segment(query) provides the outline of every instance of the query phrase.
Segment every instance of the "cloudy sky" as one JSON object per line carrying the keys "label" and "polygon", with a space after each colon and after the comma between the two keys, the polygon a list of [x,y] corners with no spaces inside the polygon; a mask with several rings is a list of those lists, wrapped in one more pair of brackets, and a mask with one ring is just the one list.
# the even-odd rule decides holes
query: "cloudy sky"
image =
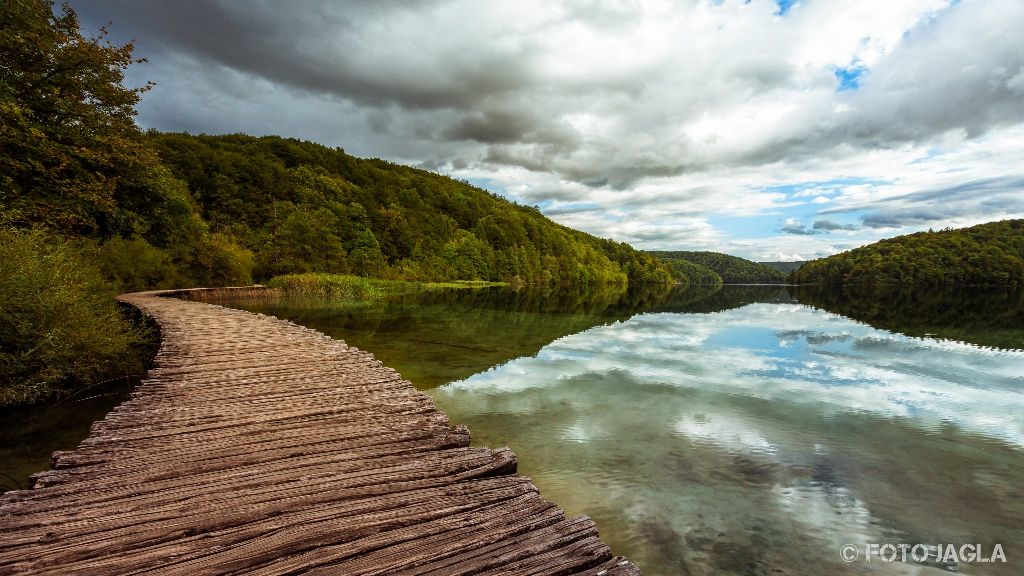
{"label": "cloudy sky", "polygon": [[139,124],[164,130],[215,133],[279,134],[341,147],[354,155],[389,159],[464,178],[522,203],[536,205],[558,222],[645,248],[718,250],[760,260],[810,259],[906,232],[1024,216],[1024,2],[1017,0],[797,0],[577,1],[385,0],[350,2],[71,0],[87,31],[109,22],[115,40],[136,40],[136,54],[150,59],[130,71],[128,83],[157,82],[139,107]]}

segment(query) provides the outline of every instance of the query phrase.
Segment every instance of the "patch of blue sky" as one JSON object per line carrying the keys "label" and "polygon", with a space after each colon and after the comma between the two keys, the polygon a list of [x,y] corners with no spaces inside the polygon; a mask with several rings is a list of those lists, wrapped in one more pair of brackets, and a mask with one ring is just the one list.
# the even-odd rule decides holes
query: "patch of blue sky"
{"label": "patch of blue sky", "polygon": [[789,12],[793,5],[797,4],[797,0],[775,0],[778,7],[778,9],[775,15],[784,16]]}
{"label": "patch of blue sky", "polygon": [[[512,201],[522,205],[535,205],[529,201],[509,192],[507,188],[498,181],[490,178],[471,177],[464,180],[471,185],[493,193]],[[549,205],[552,203],[546,200],[539,205],[542,210],[545,203]]]}
{"label": "patch of blue sky", "polygon": [[556,202],[546,199],[538,205],[546,215],[573,213],[580,212],[589,212],[602,209],[601,205],[595,202],[589,201],[585,201],[565,203],[557,206],[553,206]]}
{"label": "patch of blue sky", "polygon": [[866,67],[859,63],[855,62],[846,67],[835,69],[834,74],[838,82],[836,90],[838,92],[856,90],[860,88],[861,78],[869,71]]}
{"label": "patch of blue sky", "polygon": [[[908,163],[911,165],[927,163],[938,157],[943,156],[951,151],[937,146],[930,146],[926,151],[924,155],[914,159]],[[968,171],[968,166],[949,165],[943,166],[936,172],[944,174]]]}
{"label": "patch of blue sky", "polygon": [[467,182],[476,187],[507,196],[506,190],[498,184],[495,180],[488,178],[475,178],[471,177],[466,179]]}
{"label": "patch of blue sky", "polygon": [[771,186],[761,189],[766,192],[780,192],[789,195],[798,195],[808,190],[838,191],[847,186],[859,186],[864,185],[877,186],[891,184],[892,180],[855,177],[848,177],[844,178],[837,178],[820,181],[808,181]]}
{"label": "patch of blue sky", "polygon": [[729,238],[738,240],[763,238],[776,235],[779,227],[780,217],[776,214],[766,214],[753,216],[712,216],[708,218],[708,222],[714,229],[725,233]]}
{"label": "patch of blue sky", "polygon": [[[783,194],[787,197],[785,204],[769,212],[748,216],[732,216],[725,214],[717,214],[710,217],[707,222],[717,230],[739,240],[769,237],[777,235],[787,219],[794,219],[810,228],[819,217],[841,226],[858,226],[865,211],[857,210],[830,212],[828,203],[817,203],[813,200],[820,196],[828,198],[837,195],[845,186],[878,186],[892,183],[886,180],[863,178],[839,178],[825,181],[813,181],[783,184],[762,188],[761,192]],[[820,234],[835,230],[820,229]]]}

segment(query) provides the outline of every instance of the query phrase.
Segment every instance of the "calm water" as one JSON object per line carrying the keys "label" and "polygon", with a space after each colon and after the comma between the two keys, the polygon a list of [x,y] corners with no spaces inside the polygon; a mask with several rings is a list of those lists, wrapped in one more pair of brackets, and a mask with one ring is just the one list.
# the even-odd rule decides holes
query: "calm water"
{"label": "calm water", "polygon": [[[848,292],[771,287],[729,286],[672,291],[663,287],[622,294],[607,288],[574,293],[497,289],[428,293],[370,305],[295,301],[238,306],[291,319],[368,350],[432,395],[453,421],[469,425],[475,445],[511,446],[520,457],[520,471],[532,477],[545,496],[573,514],[591,515],[615,552],[628,555],[649,575],[896,574],[1024,574],[1024,294],[1007,290]],[[930,564],[843,563],[838,555],[842,544],[902,543],[1003,545],[1008,564]],[[31,438],[43,468],[50,449],[74,447],[73,434],[44,437],[70,414],[0,414],[0,430],[12,445]],[[16,437],[19,416],[36,431]],[[77,418],[88,422],[90,408],[80,408]]]}
{"label": "calm water", "polygon": [[[297,302],[246,308],[293,319],[371,351],[433,396],[453,421],[469,425],[475,445],[511,446],[543,494],[573,514],[589,514],[615,552],[628,555],[649,574],[945,574],[1024,574],[1024,351],[1021,294],[1004,291],[834,293],[769,287],[726,287],[675,292],[536,294],[496,290],[434,294],[371,306],[344,306]],[[989,552],[997,542],[1004,547],[1008,564],[844,564],[838,556],[842,544],[883,543],[980,543]]]}
{"label": "calm water", "polygon": [[52,451],[72,449],[88,435],[92,424],[103,417],[113,408],[129,397],[131,381],[119,380],[103,386],[87,390],[66,399],[58,404],[14,409],[0,409],[0,493],[9,490],[28,488],[28,475],[48,468]]}

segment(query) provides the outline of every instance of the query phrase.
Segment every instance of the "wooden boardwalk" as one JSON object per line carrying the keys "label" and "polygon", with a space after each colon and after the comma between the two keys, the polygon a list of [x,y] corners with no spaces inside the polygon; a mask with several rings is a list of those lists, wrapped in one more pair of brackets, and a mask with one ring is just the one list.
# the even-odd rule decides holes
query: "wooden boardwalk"
{"label": "wooden boardwalk", "polygon": [[35,475],[34,489],[6,493],[0,500],[0,574],[201,574],[432,574],[634,575],[640,571],[625,559],[613,557],[588,517],[566,519],[560,509],[540,497],[528,479],[516,475],[516,456],[508,449],[470,448],[467,428],[450,424],[431,399],[367,353],[288,321],[202,303],[141,293],[121,297],[159,322],[162,340],[154,367],[129,399],[93,426],[91,435],[75,450],[54,454],[52,470]]}

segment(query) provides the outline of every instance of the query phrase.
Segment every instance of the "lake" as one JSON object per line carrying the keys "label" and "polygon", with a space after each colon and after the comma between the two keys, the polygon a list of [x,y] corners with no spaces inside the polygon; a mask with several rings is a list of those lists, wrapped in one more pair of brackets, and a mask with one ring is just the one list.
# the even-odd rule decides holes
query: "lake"
{"label": "lake", "polygon": [[[497,289],[429,293],[376,304],[343,305],[306,302],[248,305],[244,308],[288,318],[370,351],[430,394],[455,423],[468,424],[475,445],[510,446],[520,456],[520,472],[532,477],[543,495],[572,513],[592,516],[612,549],[633,559],[648,574],[792,574],[1013,573],[1014,562],[1024,562],[1024,311],[1020,293],[1002,290],[850,292],[746,286],[666,291],[543,293]],[[845,544],[981,544],[986,551],[1001,543],[1009,564],[842,562],[839,549]]]}
{"label": "lake", "polygon": [[[533,478],[543,495],[572,514],[589,514],[614,552],[628,556],[649,575],[892,574],[1020,574],[1024,555],[1024,294],[1008,290],[895,290],[866,292],[768,286],[726,286],[673,289],[550,291],[495,289],[433,291],[372,303],[331,303],[299,300],[238,304],[242,308],[290,319],[372,352],[434,398],[454,423],[468,424],[476,446],[512,447],[520,458],[520,472]],[[1000,543],[1008,563],[970,563],[930,558],[923,562],[841,561],[843,545],[872,544],[980,544],[985,557]]]}

